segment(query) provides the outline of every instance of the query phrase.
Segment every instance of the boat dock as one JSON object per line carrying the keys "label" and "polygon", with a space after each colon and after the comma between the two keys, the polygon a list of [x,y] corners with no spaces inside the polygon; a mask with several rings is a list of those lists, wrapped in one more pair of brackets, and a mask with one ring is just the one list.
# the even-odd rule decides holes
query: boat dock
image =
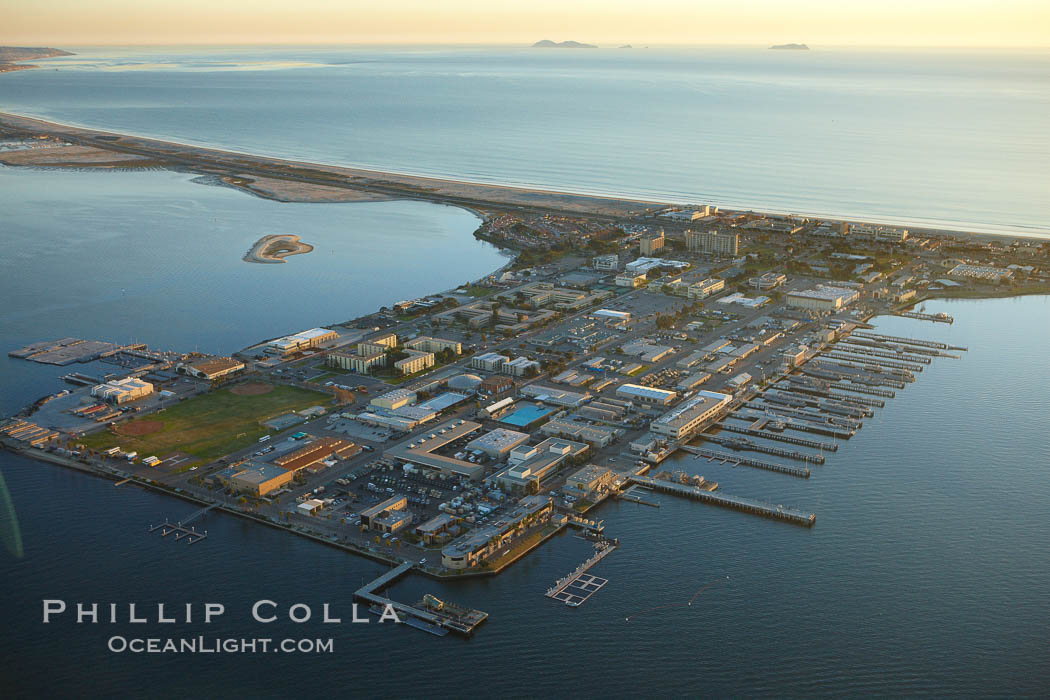
{"label": "boat dock", "polygon": [[488,617],[487,613],[442,602],[432,596],[426,597],[418,607],[398,602],[378,594],[380,590],[390,585],[413,568],[414,562],[405,561],[353,592],[354,599],[364,601],[370,605],[385,608],[389,606],[404,618],[414,618],[423,622],[468,636]]}
{"label": "boat dock", "polygon": [[609,582],[606,579],[588,574],[588,570],[617,548],[619,542],[615,540],[604,540],[595,544],[596,552],[572,572],[559,580],[545,593],[546,597],[561,601],[571,607],[578,607]]}
{"label": "boat dock", "polygon": [[706,503],[720,506],[812,528],[815,523],[816,515],[781,505],[774,506],[757,500],[706,491],[698,487],[641,476],[633,476],[628,479],[629,483],[639,484],[653,490],[674,494]]}
{"label": "boat dock", "polygon": [[763,461],[732,454],[688,446],[682,446],[683,450],[691,453],[700,458],[705,458],[709,461],[717,461],[734,466],[747,466],[804,478],[810,478],[810,469],[803,467],[796,467]]}
{"label": "boat dock", "polygon": [[824,457],[796,450],[792,450],[758,443],[745,436],[728,436],[714,435],[705,433],[696,437],[706,441],[736,450],[743,450],[763,453],[809,463],[824,464]]}
{"label": "boat dock", "polygon": [[911,311],[904,311],[894,314],[901,317],[951,324],[955,323],[953,317],[945,313],[930,314]]}
{"label": "boat dock", "polygon": [[208,537],[207,531],[199,532],[193,527],[186,528],[178,524],[171,524],[166,520],[162,524],[149,527],[147,531],[151,533],[159,529],[162,537],[166,537],[171,534],[175,534],[175,541],[182,539],[187,539],[187,543],[191,545]]}
{"label": "boat dock", "polygon": [[717,425],[721,429],[730,432],[771,440],[789,443],[821,450],[832,451],[837,451],[838,447],[837,443],[826,442],[790,435],[779,434],[752,428],[737,426],[724,422]]}

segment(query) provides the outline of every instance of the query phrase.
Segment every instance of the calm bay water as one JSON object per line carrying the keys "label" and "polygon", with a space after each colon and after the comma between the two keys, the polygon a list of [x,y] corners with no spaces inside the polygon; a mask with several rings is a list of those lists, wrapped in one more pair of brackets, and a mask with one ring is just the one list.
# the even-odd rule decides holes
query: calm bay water
{"label": "calm bay water", "polygon": [[761,48],[562,51],[520,49],[206,48],[69,48],[79,55],[42,62],[48,69],[6,74],[0,82],[0,109],[72,123],[254,153],[480,181],[681,201],[699,201],[740,208],[830,215],[978,231],[1050,235],[1050,141],[1045,134],[1050,111],[1050,55],[1045,51],[769,51]]}

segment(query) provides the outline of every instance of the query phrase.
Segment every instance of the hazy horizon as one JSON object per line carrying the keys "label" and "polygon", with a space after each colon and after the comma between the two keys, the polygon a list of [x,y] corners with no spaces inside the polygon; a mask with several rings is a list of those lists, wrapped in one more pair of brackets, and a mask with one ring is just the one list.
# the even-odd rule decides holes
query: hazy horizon
{"label": "hazy horizon", "polygon": [[1045,48],[1050,46],[1050,3],[1035,0],[933,0],[917,3],[906,0],[835,2],[828,0],[743,0],[730,7],[723,3],[681,0],[651,0],[644,4],[609,3],[598,0],[509,0],[499,3],[470,0],[391,0],[380,6],[359,0],[274,0],[262,8],[251,0],[185,0],[178,4],[157,0],[38,0],[30,6],[19,0],[0,0],[0,10],[5,20],[0,31],[0,45],[34,45],[380,45],[526,46],[541,39],[572,40],[606,46],[758,46],[785,43],[864,48]]}

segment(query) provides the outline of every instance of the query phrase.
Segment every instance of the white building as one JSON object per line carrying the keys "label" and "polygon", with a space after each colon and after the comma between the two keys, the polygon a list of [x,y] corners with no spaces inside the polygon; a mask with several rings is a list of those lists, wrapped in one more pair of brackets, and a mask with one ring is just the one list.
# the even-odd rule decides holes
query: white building
{"label": "white building", "polygon": [[716,231],[704,231],[702,232],[686,232],[686,242],[688,250],[705,254],[719,256],[737,256],[739,249],[739,233],[724,233]]}
{"label": "white building", "polygon": [[616,286],[635,288],[639,287],[645,284],[647,277],[644,273],[625,272],[617,275],[615,278],[614,282]]}
{"label": "white building", "polygon": [[531,360],[526,357],[522,356],[510,361],[503,363],[500,371],[504,374],[518,377],[522,377],[527,375],[534,371],[538,373],[540,365],[537,361]]}
{"label": "white building", "polygon": [[499,372],[504,363],[508,362],[510,358],[494,352],[489,352],[471,358],[471,368],[492,372]]}
{"label": "white building", "polygon": [[724,289],[725,287],[725,280],[717,278],[708,278],[688,286],[687,295],[689,299],[703,299]]}
{"label": "white building", "polygon": [[733,398],[726,394],[701,390],[696,395],[652,422],[650,426],[653,433],[679,439],[688,437],[695,433],[702,424],[720,414]]}
{"label": "white building", "polygon": [[616,271],[619,267],[619,256],[616,254],[604,255],[596,256],[593,261],[593,267],[595,270],[608,271]]}
{"label": "white building", "polygon": [[110,381],[92,388],[91,395],[103,400],[118,404],[126,403],[143,397],[152,394],[154,390],[154,384],[137,378],[129,377],[123,379]]}
{"label": "white building", "polygon": [[824,285],[818,285],[813,289],[788,292],[786,298],[788,305],[797,308],[814,311],[836,311],[858,299],[860,295],[859,290],[849,288]]}
{"label": "white building", "polygon": [[272,354],[284,355],[318,346],[338,338],[338,334],[331,330],[323,328],[314,328],[270,341],[265,347],[265,352]]}
{"label": "white building", "polygon": [[677,392],[651,387],[633,384],[623,384],[616,389],[616,395],[621,398],[634,401],[653,404],[668,405],[676,399],[678,395]]}

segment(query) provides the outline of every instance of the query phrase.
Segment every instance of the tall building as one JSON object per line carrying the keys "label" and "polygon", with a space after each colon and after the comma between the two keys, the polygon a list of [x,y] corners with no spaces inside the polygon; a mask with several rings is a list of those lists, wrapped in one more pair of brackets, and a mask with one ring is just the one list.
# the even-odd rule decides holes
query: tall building
{"label": "tall building", "polygon": [[737,256],[739,248],[739,234],[734,232],[702,231],[704,232],[686,232],[686,239],[688,250],[716,256]]}
{"label": "tall building", "polygon": [[650,233],[644,234],[640,239],[640,254],[644,256],[649,256],[654,254],[659,250],[663,248],[665,244],[665,238],[663,230],[658,233]]}

